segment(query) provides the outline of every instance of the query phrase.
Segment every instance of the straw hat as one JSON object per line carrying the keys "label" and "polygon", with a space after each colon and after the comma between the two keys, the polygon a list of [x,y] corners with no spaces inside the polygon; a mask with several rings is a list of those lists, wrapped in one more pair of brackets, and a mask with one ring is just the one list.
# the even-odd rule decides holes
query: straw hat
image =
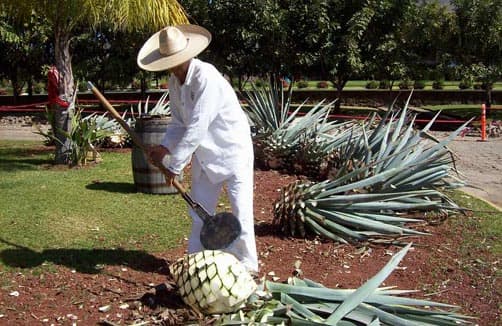
{"label": "straw hat", "polygon": [[211,33],[202,27],[197,25],[186,24],[186,25],[169,26],[164,28],[153,35],[145,42],[138,54],[137,61],[138,66],[143,69],[149,71],[159,71],[166,70],[181,64],[186,61],[194,57],[204,50],[209,44],[211,40]]}

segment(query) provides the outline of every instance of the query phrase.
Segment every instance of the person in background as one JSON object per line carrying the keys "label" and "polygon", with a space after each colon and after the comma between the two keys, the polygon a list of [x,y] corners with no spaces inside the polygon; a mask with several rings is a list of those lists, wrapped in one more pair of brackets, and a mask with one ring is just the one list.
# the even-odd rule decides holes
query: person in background
{"label": "person in background", "polygon": [[[150,147],[148,153],[152,163],[158,165],[162,164],[169,172],[166,178],[168,185],[172,185],[173,180],[191,161],[191,195],[194,200],[202,205],[210,214],[214,214],[224,183],[227,190],[233,213],[241,222],[242,234],[224,251],[234,254],[246,267],[250,272],[258,273],[258,262],[254,229],[253,206],[253,167],[254,157],[249,122],[231,85],[214,66],[195,58],[201,52],[208,46],[211,40],[211,34],[201,26],[187,24],[163,28],[148,39],[138,53],[137,62],[140,68],[149,71],[168,71],[171,75],[168,83],[170,100],[171,116],[164,138],[160,145]],[[190,208],[192,227],[188,245],[188,252],[192,253],[205,250],[199,239],[203,222]]]}

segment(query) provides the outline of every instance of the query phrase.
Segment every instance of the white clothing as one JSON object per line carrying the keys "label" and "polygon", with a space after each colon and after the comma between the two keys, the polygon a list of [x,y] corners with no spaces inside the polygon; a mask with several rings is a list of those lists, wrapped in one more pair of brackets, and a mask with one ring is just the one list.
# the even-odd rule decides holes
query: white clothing
{"label": "white clothing", "polygon": [[169,91],[172,120],[167,129],[166,134],[162,143],[171,152],[170,163],[168,169],[176,174],[180,174],[184,166],[190,161],[192,154],[199,162],[211,181],[215,183],[221,182],[229,177],[253,156],[253,150],[249,125],[247,117],[240,105],[234,90],[225,78],[218,72],[214,66],[196,59],[192,59],[184,84],[182,86],[173,73],[169,80]]}
{"label": "white clothing", "polygon": [[[171,116],[162,145],[169,149],[170,157],[166,168],[178,175],[192,158],[192,181],[191,194],[194,200],[200,203],[210,214],[214,214],[223,184],[226,183],[233,214],[239,219],[242,227],[242,234],[225,251],[232,253],[251,271],[258,271],[258,266],[254,231],[253,210],[253,148],[248,120],[232,87],[217,70],[214,66],[196,59],[192,59],[183,86],[175,75],[171,75],[169,82]],[[200,241],[200,232],[203,221],[190,209],[193,224],[188,249],[189,253],[196,252],[204,249]]]}
{"label": "white clothing", "polygon": [[[254,272],[258,272],[258,263],[253,218],[253,170],[251,161],[249,167],[240,171],[225,181],[227,193],[232,208],[232,212],[238,219],[242,227],[242,231],[240,235],[229,247],[221,250],[235,255],[241,261],[248,271]],[[195,179],[192,175],[192,186],[191,197],[209,211],[212,216],[215,212],[216,206],[223,187],[223,183],[213,184],[209,179],[205,172],[201,170],[196,161],[192,166],[192,174],[197,176]],[[205,250],[200,240],[200,233],[202,228],[203,222],[194,211],[190,209],[190,214],[192,218],[192,230],[188,244],[188,252],[192,253]]]}

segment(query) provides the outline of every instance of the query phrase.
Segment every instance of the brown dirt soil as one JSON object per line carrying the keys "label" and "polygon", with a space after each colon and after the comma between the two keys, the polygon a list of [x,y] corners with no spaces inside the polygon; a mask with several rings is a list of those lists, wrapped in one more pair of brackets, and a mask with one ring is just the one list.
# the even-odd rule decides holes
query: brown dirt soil
{"label": "brown dirt soil", "polygon": [[[150,320],[169,308],[179,318],[195,318],[194,314],[186,310],[173,291],[156,291],[155,286],[169,281],[167,265],[183,255],[186,242],[179,247],[165,252],[144,255],[144,259],[117,266],[106,265],[99,273],[87,273],[63,266],[50,266],[37,272],[27,269],[0,273],[3,283],[0,288],[0,325],[72,325],[94,325],[104,320],[121,325]],[[432,235],[413,239],[415,245],[385,283],[403,289],[422,290],[414,296],[442,302],[459,305],[463,313],[480,318],[475,322],[481,325],[495,325],[501,322],[499,307],[502,298],[500,278],[495,277],[498,261],[485,250],[471,251],[467,257],[460,255],[462,237],[471,230],[452,227],[451,219],[441,223],[422,227]],[[295,272],[295,261],[301,261],[302,276],[320,282],[329,287],[356,288],[380,270],[399,248],[373,245],[364,249],[315,239],[304,240],[285,237],[273,223],[272,211],[273,203],[279,194],[279,188],[293,181],[295,177],[272,171],[255,171],[255,209],[257,241],[262,275],[269,279],[276,276],[278,281],[284,281]],[[461,219],[476,218],[472,216],[457,216]]]}

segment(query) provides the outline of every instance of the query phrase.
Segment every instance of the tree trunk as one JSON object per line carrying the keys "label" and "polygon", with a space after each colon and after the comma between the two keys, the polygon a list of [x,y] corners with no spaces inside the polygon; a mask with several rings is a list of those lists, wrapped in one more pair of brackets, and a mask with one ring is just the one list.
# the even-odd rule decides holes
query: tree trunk
{"label": "tree trunk", "polygon": [[29,97],[32,97],[33,95],[33,81],[31,77],[30,76],[27,82],[27,88]]}
{"label": "tree trunk", "polygon": [[341,102],[342,96],[343,87],[342,87],[338,84],[336,85],[337,91],[337,100],[334,105],[334,112],[339,113],[340,113]]}
{"label": "tree trunk", "polygon": [[[238,89],[241,93],[243,89],[243,81],[242,76],[240,73],[238,76]],[[231,79],[230,82],[232,81]]]}
{"label": "tree trunk", "polygon": [[13,91],[14,103],[17,104],[21,93],[22,92],[23,84],[19,82],[18,73],[17,69],[14,69],[14,70],[10,78],[11,80]]}
{"label": "tree trunk", "polygon": [[15,104],[17,104],[19,95],[18,88],[17,75],[15,72],[10,78],[12,85],[14,101]]}
{"label": "tree trunk", "polygon": [[337,76],[336,80],[334,83],[336,87],[337,91],[337,100],[335,103],[334,112],[336,113],[340,113],[343,94],[343,90],[347,82],[347,80],[344,80],[343,77],[339,76]]}
{"label": "tree trunk", "polygon": [[142,75],[140,79],[140,87],[141,99],[144,99],[146,96],[147,86],[147,82],[146,77]]}
{"label": "tree trunk", "polygon": [[71,63],[71,57],[69,49],[70,45],[70,35],[69,31],[65,31],[63,27],[55,31],[55,63],[59,73],[59,97],[70,104],[67,108],[57,106],[54,113],[54,118],[55,126],[54,135],[59,141],[56,142],[55,158],[55,164],[69,164],[70,160],[71,140],[62,132],[71,133],[71,121],[74,111],[74,97],[76,93],[74,90],[74,82]]}
{"label": "tree trunk", "polygon": [[491,116],[491,112],[492,94],[492,87],[489,85],[487,85],[486,94],[486,115],[487,117]]}

